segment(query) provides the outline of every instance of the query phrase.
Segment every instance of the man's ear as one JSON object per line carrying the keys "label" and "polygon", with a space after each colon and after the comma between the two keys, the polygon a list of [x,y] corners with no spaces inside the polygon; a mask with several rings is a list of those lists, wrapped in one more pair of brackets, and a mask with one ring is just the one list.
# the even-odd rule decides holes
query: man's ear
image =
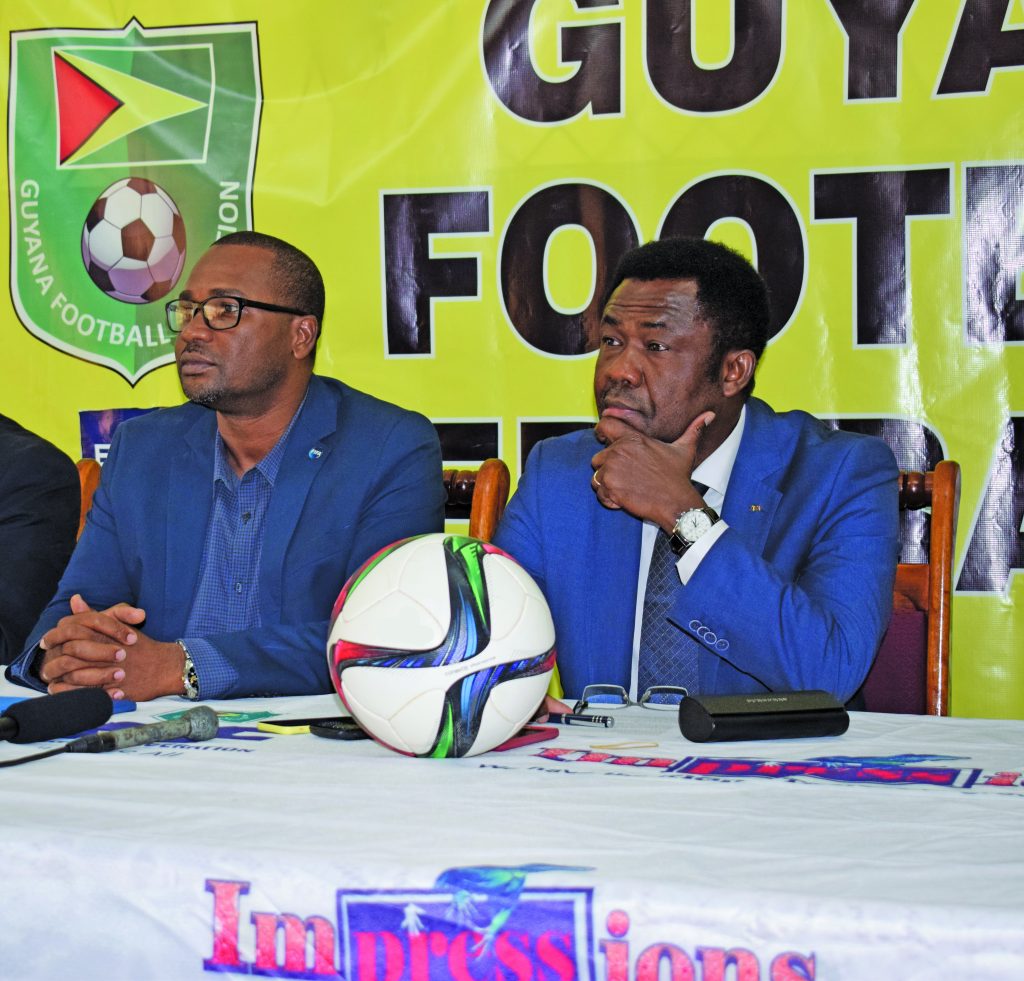
{"label": "man's ear", "polygon": [[319,331],[319,324],[316,317],[308,315],[295,318],[292,324],[292,344],[293,354],[296,360],[303,360],[309,357],[314,351]]}
{"label": "man's ear", "polygon": [[757,358],[751,350],[745,349],[740,349],[728,352],[724,357],[721,370],[721,382],[723,394],[727,397],[731,397],[741,392],[750,384],[756,368]]}

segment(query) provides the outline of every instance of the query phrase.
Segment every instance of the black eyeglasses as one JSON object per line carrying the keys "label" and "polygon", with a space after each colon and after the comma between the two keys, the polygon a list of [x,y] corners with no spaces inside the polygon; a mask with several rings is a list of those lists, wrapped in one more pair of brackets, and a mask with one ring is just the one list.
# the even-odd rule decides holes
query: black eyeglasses
{"label": "black eyeglasses", "polygon": [[214,296],[200,302],[183,299],[178,299],[168,302],[165,307],[167,324],[173,333],[179,333],[192,321],[196,313],[200,311],[207,326],[214,330],[225,330],[233,328],[239,323],[242,312],[245,307],[251,307],[272,312],[277,312],[303,316],[307,312],[298,309],[232,296]]}
{"label": "black eyeglasses", "polygon": [[664,711],[671,711],[677,709],[680,703],[688,695],[687,688],[675,686],[653,686],[645,691],[636,702],[629,698],[627,691],[621,686],[604,684],[587,685],[573,709],[576,714],[592,709],[612,710],[624,708],[630,705],[638,705],[643,708]]}

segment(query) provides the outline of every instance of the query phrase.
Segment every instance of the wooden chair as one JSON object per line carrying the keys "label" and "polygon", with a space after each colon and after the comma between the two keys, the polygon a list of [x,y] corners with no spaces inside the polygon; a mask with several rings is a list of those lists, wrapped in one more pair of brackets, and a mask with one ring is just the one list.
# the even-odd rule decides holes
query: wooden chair
{"label": "wooden chair", "polygon": [[508,468],[501,459],[492,458],[484,461],[477,470],[452,468],[443,470],[443,481],[448,494],[446,509],[446,518],[455,520],[469,518],[468,534],[487,542],[491,541],[508,500],[510,487],[510,476]]}
{"label": "wooden chair", "polygon": [[959,504],[960,468],[958,463],[948,460],[939,462],[933,472],[903,471],[900,475],[900,510],[930,509],[928,559],[923,563],[901,563],[897,566],[893,616],[875,662],[862,689],[867,710],[911,714],[949,715],[950,600],[957,514]]}
{"label": "wooden chair", "polygon": [[81,536],[86,520],[87,515],[92,503],[93,496],[99,482],[101,473],[101,466],[96,459],[81,459],[77,462],[77,466],[81,488],[81,499],[80,518],[77,536]]}

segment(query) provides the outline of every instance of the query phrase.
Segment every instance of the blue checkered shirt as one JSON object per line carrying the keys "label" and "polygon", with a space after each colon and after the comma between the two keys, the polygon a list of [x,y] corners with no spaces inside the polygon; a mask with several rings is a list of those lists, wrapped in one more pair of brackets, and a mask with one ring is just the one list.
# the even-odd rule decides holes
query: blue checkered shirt
{"label": "blue checkered shirt", "polygon": [[221,697],[238,680],[239,669],[206,637],[259,627],[262,623],[259,599],[258,577],[265,530],[265,518],[289,435],[304,405],[304,400],[277,443],[261,461],[239,477],[230,466],[219,431],[216,436],[212,510],[205,540],[198,586],[183,640],[193,660],[199,683],[200,696],[206,700]]}

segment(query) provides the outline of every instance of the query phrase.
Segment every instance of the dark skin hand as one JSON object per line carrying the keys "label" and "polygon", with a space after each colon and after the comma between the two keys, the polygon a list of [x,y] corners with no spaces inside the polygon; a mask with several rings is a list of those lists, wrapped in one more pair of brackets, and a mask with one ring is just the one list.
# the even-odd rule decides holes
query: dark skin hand
{"label": "dark skin hand", "polygon": [[84,687],[102,687],[115,699],[128,698],[136,702],[181,692],[184,654],[177,642],[156,642],[136,627],[145,620],[145,610],[125,604],[118,604],[102,611],[94,609],[77,593],[70,601],[71,612],[41,638],[39,646],[46,652],[39,669],[39,676],[52,694]]}
{"label": "dark skin hand", "polygon": [[751,350],[733,349],[720,356],[715,349],[715,328],[702,316],[695,279],[640,280],[627,278],[612,293],[602,315],[600,344],[594,377],[595,402],[601,417],[594,434],[605,448],[594,455],[591,487],[604,507],[620,508],[669,532],[681,512],[705,505],[690,479],[693,469],[720,446],[734,428],[757,360]]}
{"label": "dark skin hand", "polygon": [[704,501],[691,482],[691,474],[699,458],[701,438],[714,419],[715,412],[701,412],[675,442],[665,442],[646,436],[615,416],[604,416],[595,428],[595,435],[605,447],[591,458],[594,471],[591,485],[601,504],[608,508],[623,509],[636,517],[655,522],[667,532],[671,532],[678,516],[683,511],[704,506]]}

